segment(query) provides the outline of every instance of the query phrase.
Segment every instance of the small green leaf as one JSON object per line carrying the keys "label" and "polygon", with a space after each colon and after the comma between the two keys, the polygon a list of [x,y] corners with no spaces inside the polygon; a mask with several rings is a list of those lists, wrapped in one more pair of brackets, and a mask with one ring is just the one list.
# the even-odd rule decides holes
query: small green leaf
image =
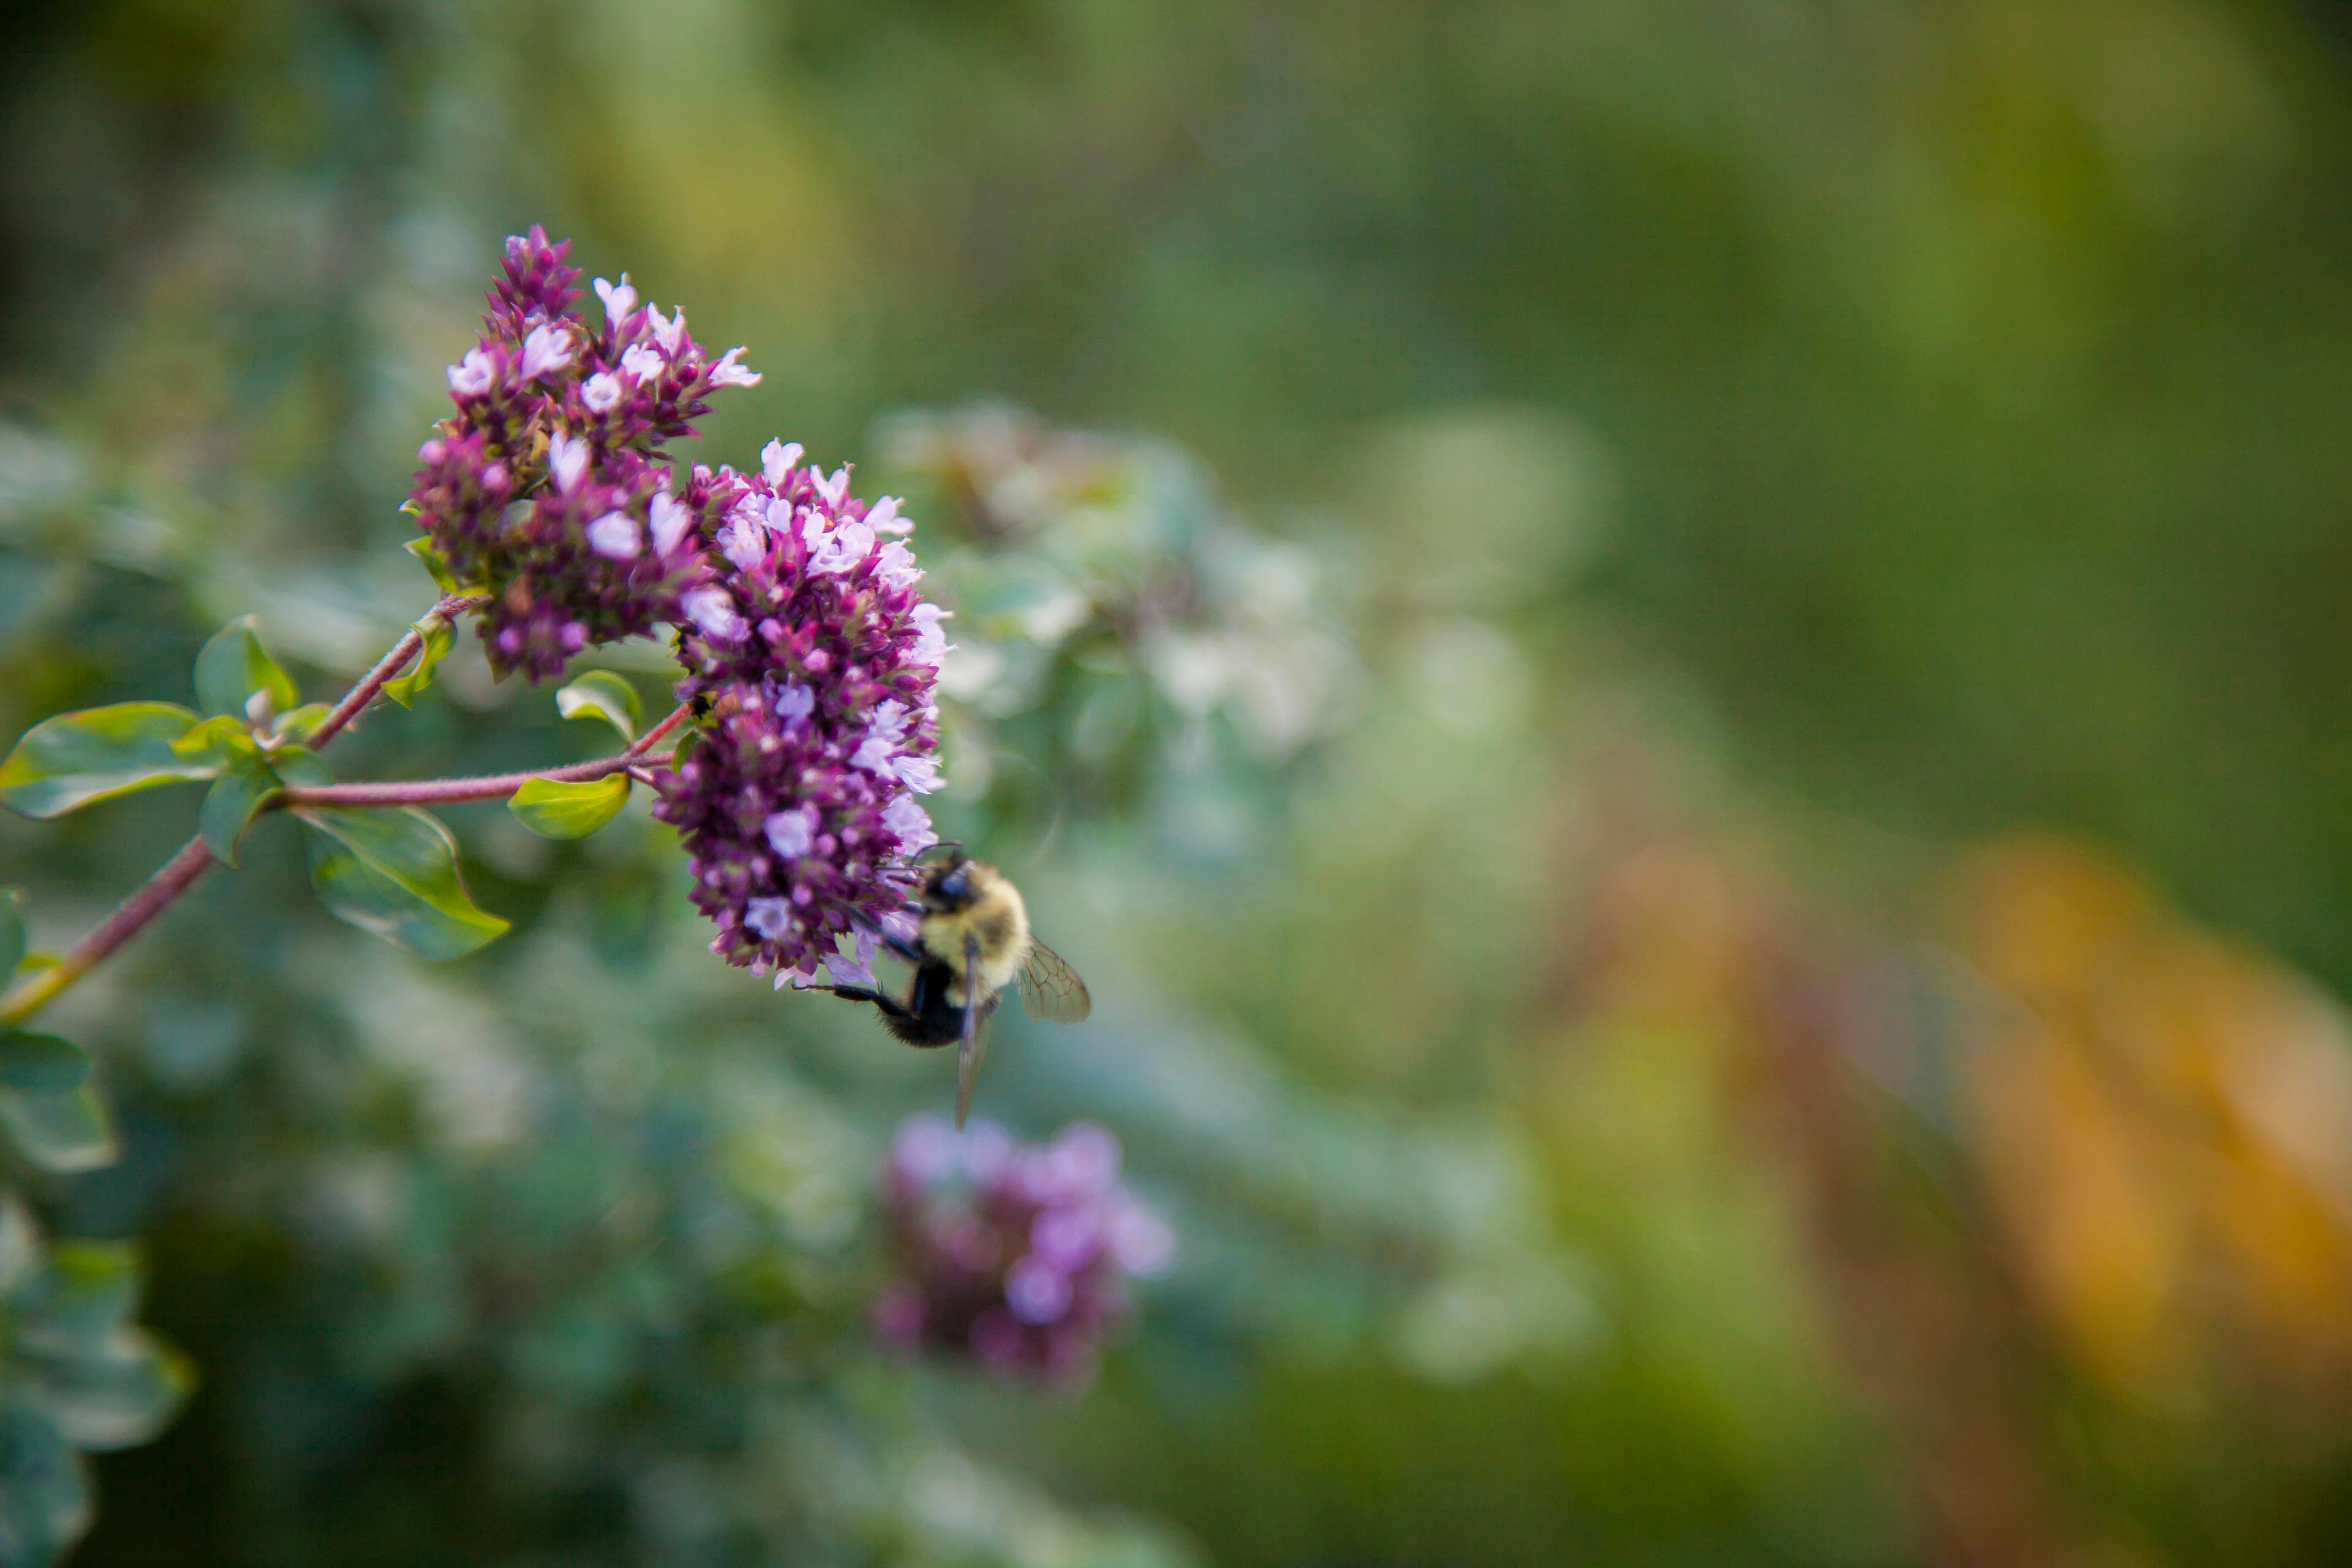
{"label": "small green leaf", "polygon": [[21,1195],[11,1193],[0,1195],[0,1298],[10,1297],[35,1277],[35,1270],[43,1265],[43,1242],[39,1227]]}
{"label": "small green leaf", "polygon": [[451,958],[473,952],[505,931],[509,922],[481,910],[469,898],[458,875],[455,843],[438,821],[416,809],[362,810],[308,809],[298,813],[311,828],[310,860],[314,884],[323,903],[338,917],[431,960]]}
{"label": "small green leaf", "polygon": [[69,1444],[87,1451],[111,1451],[149,1442],[167,1426],[194,1385],[194,1370],[186,1359],[139,1328],[124,1326],[90,1352],[59,1356],[27,1351],[22,1356],[24,1368],[41,1393],[47,1412]]}
{"label": "small green leaf", "polygon": [[112,1164],[119,1152],[110,1117],[94,1084],[70,1093],[51,1095],[21,1095],[0,1093],[0,1127],[28,1161],[50,1172],[70,1174]]}
{"label": "small green leaf", "polygon": [[305,742],[332,710],[331,705],[324,703],[303,704],[282,716],[276,728],[276,733],[280,742]]}
{"label": "small green leaf", "polygon": [[247,719],[248,699],[257,692],[267,692],[271,714],[289,712],[299,703],[299,692],[292,679],[265,651],[256,633],[256,618],[249,615],[232,621],[205,645],[195,662],[194,681],[200,704],[207,713]]}
{"label": "small green leaf", "polygon": [[449,622],[436,615],[413,624],[424,641],[414,665],[406,674],[384,682],[383,694],[406,709],[429,683],[435,668],[454,644],[454,630]]}
{"label": "small green leaf", "polygon": [[171,744],[173,754],[185,763],[222,765],[236,757],[258,755],[258,749],[243,717],[224,715],[204,719]]}
{"label": "small green leaf", "polygon": [[200,808],[198,830],[213,857],[232,868],[236,866],[236,847],[244,828],[283,787],[276,774],[257,758],[235,760],[217,776]]}
{"label": "small green leaf", "polygon": [[317,787],[332,783],[332,773],[322,758],[303,744],[289,744],[272,752],[269,758],[271,767],[286,784],[303,788]]}
{"label": "small green leaf", "polygon": [[134,1246],[120,1241],[67,1240],[53,1243],[41,1268],[26,1285],[15,1304],[19,1342],[54,1354],[97,1350],[130,1321],[138,1304],[142,1279],[139,1253]]}
{"label": "small green leaf", "polygon": [[428,538],[421,537],[410,542],[404,548],[425,566],[445,595],[477,595],[484,591],[479,585],[460,584],[441,551],[436,549]]}
{"label": "small green leaf", "polygon": [[174,745],[198,725],[198,716],[181,706],[158,702],[132,702],[58,715],[27,731],[0,766],[0,804],[32,818],[51,818],[92,803],[162,784],[212,777],[220,765],[214,756],[184,757]]}
{"label": "small green leaf", "polygon": [[542,837],[558,840],[584,837],[604,826],[620,811],[629,795],[629,781],[625,774],[616,773],[593,781],[572,784],[537,776],[526,782],[509,801],[509,810],[525,826]]}
{"label": "small green leaf", "polygon": [[91,1059],[79,1047],[54,1036],[20,1031],[0,1034],[0,1125],[27,1159],[52,1172],[87,1170],[110,1162],[115,1153],[112,1134],[93,1082]]}
{"label": "small green leaf", "polygon": [[15,973],[25,953],[26,939],[21,910],[21,896],[16,889],[0,889],[0,988],[4,988],[9,977]]}
{"label": "small green leaf", "polygon": [[88,1531],[93,1515],[86,1462],[68,1445],[58,1428],[29,1390],[0,1402],[0,1564],[7,1568],[50,1568]]}
{"label": "small green leaf", "polygon": [[75,1090],[89,1081],[93,1068],[89,1056],[81,1047],[56,1036],[22,1030],[0,1031],[0,1090],[30,1093],[50,1093]]}
{"label": "small green leaf", "polygon": [[560,713],[566,719],[586,716],[603,719],[619,731],[625,741],[634,742],[642,718],[641,701],[634,686],[622,676],[608,670],[591,670],[557,691],[556,700]]}

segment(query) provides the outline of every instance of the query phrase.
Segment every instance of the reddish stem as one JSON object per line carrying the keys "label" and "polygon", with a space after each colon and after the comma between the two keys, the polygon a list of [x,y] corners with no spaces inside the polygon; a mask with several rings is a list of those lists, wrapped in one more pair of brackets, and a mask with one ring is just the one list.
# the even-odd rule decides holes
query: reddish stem
{"label": "reddish stem", "polygon": [[464,778],[287,788],[272,800],[273,808],[409,806],[509,798],[532,778],[564,783],[585,783],[631,770],[640,757],[688,715],[688,709],[682,705],[624,753],[557,768]]}
{"label": "reddish stem", "polygon": [[[54,966],[39,972],[0,1001],[0,1029],[20,1024],[130,940],[187,889],[215,861],[200,837],[192,839]],[[540,773],[388,785],[354,785],[285,790],[271,800],[270,808],[296,805],[398,805],[509,796],[531,776],[582,783],[628,769],[688,713],[683,705],[619,756]],[[413,626],[331,711],[309,739],[310,750],[320,750],[350,724],[423,647],[423,636]],[[485,601],[476,596],[451,595],[438,602],[425,619],[447,619]]]}
{"label": "reddish stem", "polygon": [[0,1005],[0,1028],[22,1022],[126,942],[199,878],[215,862],[202,838],[189,841],[135,893],[79,942],[56,965],[37,973]]}
{"label": "reddish stem", "polygon": [[[321,748],[350,724],[381,690],[423,648],[423,634],[414,626],[352,689],[311,733],[307,744],[314,751]],[[466,610],[487,602],[482,596],[450,595],[438,602],[419,625],[435,620],[448,620]]]}

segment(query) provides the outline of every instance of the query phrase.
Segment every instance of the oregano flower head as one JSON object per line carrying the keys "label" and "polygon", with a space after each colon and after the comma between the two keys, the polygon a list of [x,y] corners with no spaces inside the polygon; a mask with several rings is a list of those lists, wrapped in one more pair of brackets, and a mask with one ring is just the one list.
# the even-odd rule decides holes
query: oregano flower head
{"label": "oregano flower head", "polygon": [[[756,476],[698,470],[687,493],[697,515],[714,517],[712,573],[680,596],[680,697],[703,708],[705,726],[674,769],[656,775],[656,816],[678,828],[692,860],[694,902],[720,928],[711,948],[730,963],[806,985],[824,963],[838,978],[863,978],[878,933],[904,921],[908,858],[936,840],[919,795],[940,786],[934,689],[947,645],[940,606],[926,601],[895,498],[867,503],[849,494],[850,470],[803,464],[800,447],[771,442]],[[841,935],[855,938],[856,958],[836,952]]]}
{"label": "oregano flower head", "polygon": [[968,1359],[1005,1378],[1072,1385],[1089,1377],[1104,1343],[1132,1312],[1129,1282],[1168,1268],[1175,1249],[1172,1231],[1140,1205],[1119,1179],[1121,1151],[1113,1134],[1093,1124],[1072,1125],[1049,1143],[1023,1145],[985,1121],[959,1135],[943,1117],[923,1116],[904,1122],[895,1137],[882,1173],[882,1195],[889,1218],[894,1272],[872,1308],[875,1334],[889,1349]]}
{"label": "oregano flower head", "polygon": [[595,280],[604,323],[593,331],[576,307],[578,272],[538,226],[508,243],[502,273],[492,288],[483,339],[446,373],[456,411],[422,447],[410,506],[451,576],[488,593],[481,631],[496,670],[521,669],[533,680],[554,676],[582,648],[646,633],[676,617],[681,599],[710,576],[700,540],[710,521],[674,491],[663,443],[690,433],[717,388],[755,384],[761,377],[738,363],[740,348],[712,360],[687,331],[683,310],[667,316],[639,299],[628,281]]}

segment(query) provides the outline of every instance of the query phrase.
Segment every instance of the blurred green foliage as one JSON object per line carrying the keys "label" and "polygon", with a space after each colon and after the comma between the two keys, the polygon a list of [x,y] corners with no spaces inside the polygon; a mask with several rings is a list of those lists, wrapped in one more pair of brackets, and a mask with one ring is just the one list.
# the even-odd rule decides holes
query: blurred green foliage
{"label": "blurred green foliage", "polygon": [[[0,109],[0,733],[109,700],[190,701],[198,647],[247,611],[312,700],[334,694],[432,601],[394,507],[501,237],[539,220],[768,374],[710,419],[695,458],[745,462],[774,433],[862,463],[860,490],[903,487],[965,652],[941,824],[1008,865],[1101,1003],[1096,1024],[1057,1036],[1005,1019],[982,1108],[1034,1134],[1081,1115],[1113,1125],[1183,1251],[1096,1393],[1064,1405],[889,1364],[865,1349],[868,1173],[891,1123],[946,1086],[848,1010],[763,989],[715,963],[642,801],[591,838],[549,842],[490,805],[450,810],[472,894],[514,931],[473,958],[426,968],[317,911],[294,827],[267,822],[159,928],[43,1021],[99,1056],[123,1157],[89,1175],[15,1174],[58,1236],[144,1240],[151,1320],[202,1368],[200,1391],[158,1444],[104,1459],[88,1563],[1879,1563],[1917,1560],[1922,1468],[1886,1378],[1855,1377],[1854,1266],[1809,1233],[1808,1171],[1748,1115],[1750,1027],[1705,1005],[1590,1009],[1587,813],[1596,752],[1655,751],[1643,791],[1788,845],[1807,881],[1906,918],[1947,845],[2025,825],[2090,834],[2338,988],[2352,984],[2351,533],[2346,531],[2352,23],[2319,0],[2031,0],[1133,4],[1085,0],[477,5],[456,0],[37,0],[13,12]],[[2067,1322],[2000,1364],[2057,1387],[2037,1426],[2053,1486],[2131,1562],[2321,1563],[2349,1542],[2340,1416],[2252,1423],[2229,1399],[2153,1401],[2063,1372]],[[382,711],[336,748],[347,779],[531,768],[603,749],[542,691],[491,685],[468,630],[410,712]],[[47,827],[0,818],[0,881],[24,886],[34,947],[64,946],[186,837],[195,792],[159,789]],[[1660,994],[1715,998],[1711,937],[1738,900],[1671,856],[1626,873],[1661,918]],[[1896,1126],[1949,1165],[1963,1116],[1908,1105]],[[661,653],[609,660],[658,704]]]}

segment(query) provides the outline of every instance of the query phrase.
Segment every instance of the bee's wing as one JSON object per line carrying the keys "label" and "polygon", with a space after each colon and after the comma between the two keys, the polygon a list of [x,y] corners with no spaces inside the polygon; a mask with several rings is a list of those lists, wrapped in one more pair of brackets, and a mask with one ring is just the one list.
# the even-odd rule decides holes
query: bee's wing
{"label": "bee's wing", "polygon": [[956,1126],[961,1131],[966,1124],[987,1048],[985,1037],[980,1032],[982,1008],[977,993],[979,968],[977,939],[968,933],[965,938],[966,966],[964,975],[966,1004],[963,1012],[962,1033],[958,1059],[958,1099]]}
{"label": "bee's wing", "polygon": [[1091,1000],[1087,985],[1072,967],[1044,943],[1032,939],[1019,973],[1025,1007],[1032,1016],[1045,1021],[1070,1024],[1084,1021],[1090,1015]]}

